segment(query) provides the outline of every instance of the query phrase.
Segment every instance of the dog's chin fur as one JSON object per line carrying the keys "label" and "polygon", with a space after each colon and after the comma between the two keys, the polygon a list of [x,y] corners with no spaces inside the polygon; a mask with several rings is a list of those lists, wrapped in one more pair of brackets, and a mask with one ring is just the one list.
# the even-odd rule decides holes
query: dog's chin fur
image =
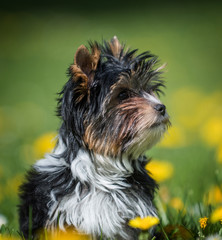
{"label": "dog's chin fur", "polygon": [[[101,233],[104,239],[133,240],[138,238],[139,231],[128,226],[128,221],[136,217],[157,216],[155,208],[152,202],[157,185],[144,168],[149,161],[143,154],[160,140],[169,125],[169,118],[164,106],[157,97],[165,83],[159,78],[161,67],[155,69],[157,58],[148,52],[135,56],[136,50],[125,50],[116,37],[109,42],[104,42],[103,46],[96,43],[90,43],[91,52],[83,45],[78,48],[74,58],[74,62],[69,69],[69,79],[60,93],[57,112],[62,122],[58,136],[58,143],[53,153],[38,161],[27,174],[26,181],[20,188],[19,222],[21,231],[27,240],[30,232],[32,240],[38,238],[38,232],[45,228],[53,230],[59,228],[64,230],[69,228],[91,235],[93,239],[101,239]],[[29,229],[31,221],[33,229]]]}
{"label": "dog's chin fur", "polygon": [[[78,182],[72,192],[58,199],[56,196],[58,188],[51,190],[50,195],[48,218],[45,227],[49,229],[56,229],[58,223],[60,229],[64,229],[68,226],[74,226],[77,230],[91,235],[97,238],[102,233],[105,238],[113,239],[120,237],[124,239],[136,239],[135,235],[132,235],[131,229],[125,225],[127,221],[138,216],[143,217],[148,216],[157,216],[151,199],[145,195],[145,187],[136,182],[132,184],[132,176],[137,172],[145,176],[144,181],[148,179],[150,181],[150,185],[155,184],[153,180],[149,178],[143,168],[147,160],[143,158],[131,161],[127,158],[117,159],[113,159],[96,154],[92,154],[82,149],[79,150],[77,156],[72,161],[70,167],[63,159],[57,158],[65,147],[60,138],[58,147],[53,154],[47,155],[44,159],[40,160],[34,165],[34,169],[41,174],[42,173],[54,174],[62,171],[66,168],[70,168],[74,180]],[[67,188],[71,182],[67,182]]]}
{"label": "dog's chin fur", "polygon": [[144,154],[144,153],[155,145],[160,141],[164,134],[167,129],[167,127],[165,124],[161,124],[154,127],[150,128],[149,128],[142,132],[139,136],[135,138],[133,142],[127,151],[126,155],[131,156],[134,159],[140,158],[138,157]]}

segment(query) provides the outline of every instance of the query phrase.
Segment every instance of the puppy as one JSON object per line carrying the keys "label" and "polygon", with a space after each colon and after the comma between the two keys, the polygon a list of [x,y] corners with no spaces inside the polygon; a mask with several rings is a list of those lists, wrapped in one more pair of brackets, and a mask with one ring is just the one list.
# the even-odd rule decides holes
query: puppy
{"label": "puppy", "polygon": [[33,239],[38,239],[39,231],[45,228],[52,231],[58,228],[64,230],[70,228],[90,235],[94,239],[100,239],[101,233],[104,239],[138,239],[138,230],[130,228],[127,224],[129,220],[136,217],[157,216],[156,210],[152,202],[157,184],[143,168],[148,161],[143,154],[160,140],[170,123],[166,108],[157,97],[165,83],[159,77],[162,67],[155,67],[158,58],[148,52],[136,55],[137,50],[128,50],[114,37],[110,42],[98,43],[89,42],[89,50],[83,45],[78,48],[74,57],[74,62],[69,69],[69,79],[60,93],[60,97],[58,101],[58,115],[62,121],[58,136],[58,142],[52,154],[47,154],[44,159],[37,161],[27,175],[26,180],[20,188],[20,195],[19,216],[20,228],[26,239],[30,233]]}

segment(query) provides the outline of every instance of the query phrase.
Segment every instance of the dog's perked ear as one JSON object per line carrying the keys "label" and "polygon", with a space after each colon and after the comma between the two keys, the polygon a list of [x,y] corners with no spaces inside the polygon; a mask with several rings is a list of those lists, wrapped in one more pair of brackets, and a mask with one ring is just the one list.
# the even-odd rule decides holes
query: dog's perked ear
{"label": "dog's perked ear", "polygon": [[89,98],[90,90],[90,86],[92,83],[94,76],[100,57],[100,52],[99,48],[97,44],[93,44],[95,45],[91,45],[91,54],[89,51],[84,45],[81,45],[77,50],[75,54],[74,60],[74,64],[70,66],[70,71],[72,75],[73,81],[77,82],[77,86],[74,90],[79,96],[77,100],[80,101],[86,96]]}

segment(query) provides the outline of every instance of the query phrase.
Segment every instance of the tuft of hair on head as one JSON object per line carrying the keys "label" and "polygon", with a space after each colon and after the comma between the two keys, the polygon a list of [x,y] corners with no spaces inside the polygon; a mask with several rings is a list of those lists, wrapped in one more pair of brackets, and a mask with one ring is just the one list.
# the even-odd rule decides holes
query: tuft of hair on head
{"label": "tuft of hair on head", "polygon": [[121,54],[121,53],[123,50],[123,48],[118,39],[117,36],[114,36],[111,40],[109,44],[110,48],[112,52],[112,55],[117,58],[120,58]]}
{"label": "tuft of hair on head", "polygon": [[99,62],[100,58],[100,54],[101,52],[99,47],[97,43],[95,42],[94,44],[90,43],[91,54],[90,51],[83,45],[81,45],[77,50],[74,57],[74,62],[75,63],[70,66],[70,72],[72,76],[73,81],[77,83],[78,83],[78,87],[75,90],[79,95],[78,101],[80,101],[87,95],[88,99],[89,97],[90,92],[89,90],[93,80],[95,73],[95,71]]}
{"label": "tuft of hair on head", "polygon": [[103,41],[103,45],[102,43],[101,47],[103,54],[105,57],[110,59],[111,57],[113,60],[115,59],[119,61],[121,61],[126,53],[127,53],[128,49],[125,49],[125,45],[120,43],[120,42],[117,37],[118,36],[114,36],[110,41]]}

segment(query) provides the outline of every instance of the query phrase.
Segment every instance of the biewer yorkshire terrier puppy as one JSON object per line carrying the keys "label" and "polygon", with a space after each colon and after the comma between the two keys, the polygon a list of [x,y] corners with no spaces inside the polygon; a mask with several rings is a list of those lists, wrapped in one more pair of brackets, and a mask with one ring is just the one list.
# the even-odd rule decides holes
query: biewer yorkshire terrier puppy
{"label": "biewer yorkshire terrier puppy", "polygon": [[27,175],[26,180],[20,188],[19,223],[22,232],[26,239],[30,232],[30,221],[32,239],[38,239],[38,234],[41,229],[53,230],[60,229],[71,229],[88,234],[94,239],[100,239],[102,233],[103,239],[122,239],[133,240],[138,238],[139,231],[128,226],[128,221],[136,217],[157,216],[156,210],[152,202],[157,185],[144,168],[149,160],[142,154],[160,140],[170,123],[166,108],[157,97],[165,83],[160,79],[161,67],[156,67],[157,57],[147,52],[136,55],[137,50],[126,49],[115,36],[111,41],[101,44],[90,42],[89,49],[82,45],[77,50],[74,57],[74,63],[69,68],[69,79],[60,93],[58,104],[58,114],[61,119],[61,125],[58,135],[58,141],[53,153],[46,155],[44,159],[37,161]]}

